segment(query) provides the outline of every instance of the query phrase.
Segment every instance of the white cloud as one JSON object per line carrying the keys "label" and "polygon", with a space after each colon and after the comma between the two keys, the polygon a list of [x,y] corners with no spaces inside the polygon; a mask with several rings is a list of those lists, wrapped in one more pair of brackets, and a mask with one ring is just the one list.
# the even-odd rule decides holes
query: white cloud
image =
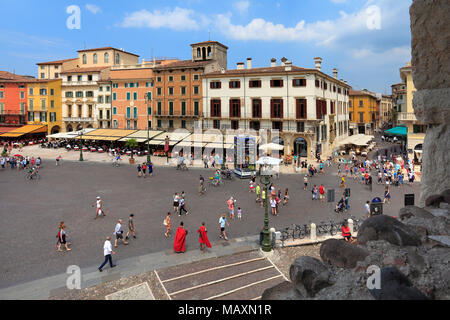
{"label": "white cloud", "polygon": [[201,26],[209,24],[211,21],[204,16],[198,15],[193,10],[176,7],[172,10],[167,8],[163,11],[157,10],[150,12],[144,9],[139,11],[134,12],[131,14],[126,16],[124,20],[121,24],[122,27],[136,27],[140,28],[144,27],[156,29],[162,28],[166,28],[178,31],[189,30],[199,30]]}
{"label": "white cloud", "polygon": [[91,4],[86,4],[86,9],[92,13],[95,14],[102,12],[101,8],[99,6]]}
{"label": "white cloud", "polygon": [[242,0],[235,3],[234,4],[235,9],[241,14],[245,14],[247,13],[250,6],[250,1],[246,0]]}
{"label": "white cloud", "polygon": [[407,46],[401,46],[388,49],[377,52],[371,49],[366,48],[358,49],[351,50],[351,55],[354,59],[358,60],[362,60],[366,63],[374,62],[378,64],[380,63],[385,64],[400,63],[404,63],[411,60],[411,48]]}
{"label": "white cloud", "polygon": [[332,2],[338,4],[345,3],[348,1],[346,0],[329,0]]}

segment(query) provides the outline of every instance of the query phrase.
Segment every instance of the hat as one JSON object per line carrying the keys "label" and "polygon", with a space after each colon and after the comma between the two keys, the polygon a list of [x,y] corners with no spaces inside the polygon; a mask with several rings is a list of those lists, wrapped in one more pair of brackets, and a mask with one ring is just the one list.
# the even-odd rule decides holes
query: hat
{"label": "hat", "polygon": [[98,197],[97,195],[97,199],[100,199],[99,195]]}

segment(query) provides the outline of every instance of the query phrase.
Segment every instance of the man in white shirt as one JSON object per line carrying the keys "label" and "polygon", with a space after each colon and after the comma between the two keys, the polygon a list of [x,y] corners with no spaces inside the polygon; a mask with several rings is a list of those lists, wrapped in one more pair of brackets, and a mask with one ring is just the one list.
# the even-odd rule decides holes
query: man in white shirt
{"label": "man in white shirt", "polygon": [[365,211],[367,215],[368,219],[370,216],[370,201],[367,201],[365,205],[364,204],[365,210]]}
{"label": "man in white shirt", "polygon": [[108,236],[103,246],[105,259],[101,266],[97,269],[101,272],[103,271],[102,269],[106,264],[109,260],[110,266],[112,268],[113,268],[117,265],[113,265],[112,260],[112,254],[116,254],[114,253],[116,252],[112,251],[111,241],[110,243],[111,238],[112,237]]}

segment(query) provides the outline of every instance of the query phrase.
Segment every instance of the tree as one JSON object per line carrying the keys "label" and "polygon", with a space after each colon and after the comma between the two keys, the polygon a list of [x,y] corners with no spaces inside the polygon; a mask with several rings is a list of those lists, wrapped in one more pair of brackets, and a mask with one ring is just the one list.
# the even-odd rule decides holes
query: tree
{"label": "tree", "polygon": [[128,148],[132,151],[131,154],[131,158],[134,159],[133,151],[138,145],[138,143],[136,139],[128,139],[125,144],[127,148]]}

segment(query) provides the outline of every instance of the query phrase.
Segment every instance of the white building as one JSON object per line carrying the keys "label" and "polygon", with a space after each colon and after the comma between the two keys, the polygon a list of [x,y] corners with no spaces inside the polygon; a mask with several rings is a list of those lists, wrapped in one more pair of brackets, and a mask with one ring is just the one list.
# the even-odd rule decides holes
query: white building
{"label": "white building", "polygon": [[272,59],[270,67],[260,68],[252,68],[251,57],[247,61],[247,69],[244,63],[238,63],[237,69],[205,74],[203,78],[203,129],[253,129],[258,131],[262,129],[278,129],[280,138],[275,142],[285,145],[284,153],[289,154],[293,151],[296,155],[309,156],[311,152],[320,152],[326,156],[335,147],[334,143],[348,136],[349,118],[349,85],[342,81],[337,80],[337,72],[335,68],[333,77],[321,72],[321,58],[315,58],[316,69],[307,69],[294,66],[284,57],[281,66],[276,66],[276,59]]}

